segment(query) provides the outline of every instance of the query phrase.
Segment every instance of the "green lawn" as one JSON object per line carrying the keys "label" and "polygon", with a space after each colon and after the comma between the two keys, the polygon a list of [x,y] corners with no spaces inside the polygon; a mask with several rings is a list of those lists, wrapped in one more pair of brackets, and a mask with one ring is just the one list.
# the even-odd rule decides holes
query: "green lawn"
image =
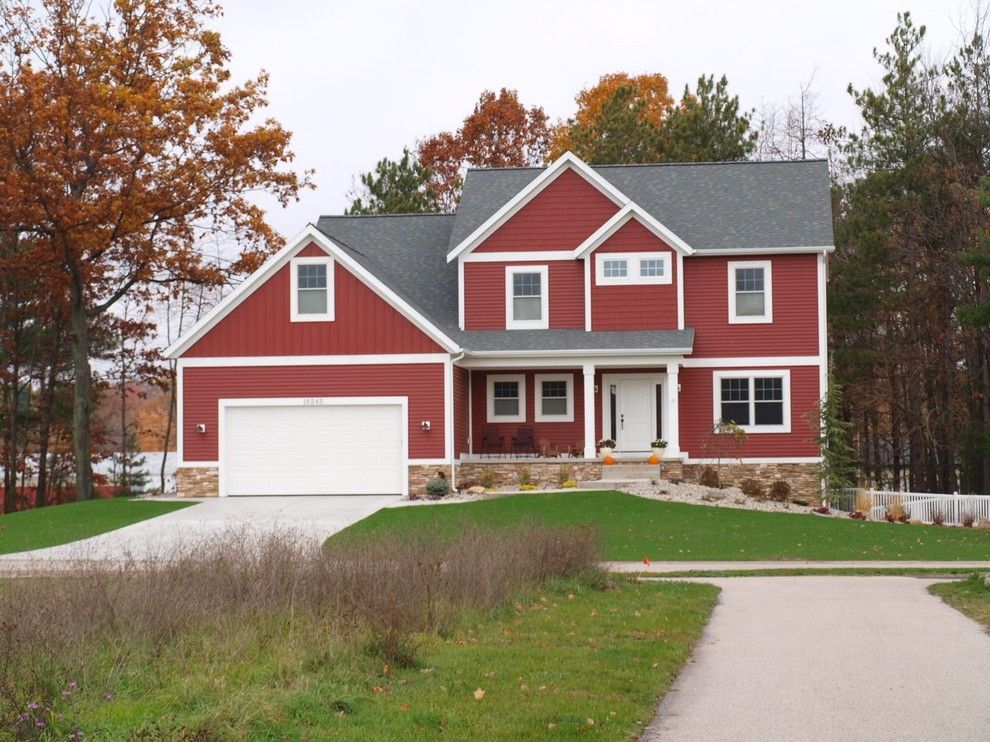
{"label": "green lawn", "polygon": [[192,505],[188,503],[169,501],[148,501],[123,498],[111,498],[52,506],[0,515],[0,554],[11,553],[64,544],[93,536]]}
{"label": "green lawn", "polygon": [[947,603],[981,624],[990,632],[990,588],[986,585],[983,574],[970,576],[967,580],[934,584],[929,587],[930,592],[940,597]]}
{"label": "green lawn", "polygon": [[866,522],[809,515],[720,508],[650,500],[622,493],[573,491],[565,493],[521,495],[460,504],[386,508],[331,538],[363,537],[383,531],[405,533],[418,529],[452,532],[467,523],[506,525],[531,519],[556,524],[595,524],[602,534],[608,560],[642,560],[645,555],[654,560],[990,560],[990,532],[957,528]]}
{"label": "green lawn", "polygon": [[221,633],[205,632],[182,637],[144,657],[131,656],[124,664],[94,662],[69,702],[58,701],[66,729],[81,729],[88,739],[369,739],[377,740],[587,738],[626,740],[636,738],[652,717],[656,705],[691,652],[717,599],[717,589],[709,585],[671,583],[647,584],[619,578],[614,589],[603,591],[572,581],[557,581],[501,610],[465,622],[448,637],[421,636],[416,667],[395,668],[318,630],[285,631],[270,622]]}

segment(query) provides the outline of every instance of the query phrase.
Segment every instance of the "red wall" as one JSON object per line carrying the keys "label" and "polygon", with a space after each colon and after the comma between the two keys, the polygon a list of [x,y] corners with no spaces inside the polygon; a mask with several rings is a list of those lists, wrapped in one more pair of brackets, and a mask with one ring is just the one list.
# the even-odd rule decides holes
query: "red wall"
{"label": "red wall", "polygon": [[505,268],[509,265],[547,265],[549,277],[549,325],[553,329],[573,328],[584,329],[584,281],[583,262],[576,260],[533,263],[520,262],[474,263],[464,263],[465,296],[465,329],[506,329],[506,291]]}
{"label": "red wall", "polygon": [[567,169],[477,247],[475,251],[571,250],[575,248],[619,210],[618,206],[572,169]]}
{"label": "red wall", "polygon": [[454,455],[458,456],[462,453],[468,452],[469,446],[468,381],[470,372],[466,369],[454,366],[453,371],[454,433]]}
{"label": "red wall", "polygon": [[[322,366],[192,367],[183,369],[183,460],[189,462],[218,460],[218,399],[223,398],[244,398],[332,396],[408,396],[409,458],[444,458],[444,440],[443,363],[425,364]],[[421,430],[421,420],[431,420],[431,430],[427,432]],[[196,425],[206,423],[206,433],[196,433]]]}
{"label": "red wall", "polygon": [[[818,355],[817,274],[817,255],[776,255],[764,259],[772,260],[773,324],[728,324],[728,257],[700,257],[696,255],[684,259],[685,326],[695,328],[694,357]],[[750,260],[753,256],[740,256],[739,260]]]}
{"label": "red wall", "polygon": [[[526,421],[518,423],[495,423],[504,439],[505,451],[511,451],[511,438],[521,426],[534,426],[536,443],[538,451],[541,439],[547,438],[563,452],[578,444],[583,449],[584,434],[583,393],[583,374],[579,372],[546,370],[540,369],[539,374],[573,373],[574,415],[574,422],[535,422],[535,372],[525,372],[526,382]],[[497,375],[518,373],[511,370],[486,372],[477,370],[472,373],[472,398],[473,452],[479,454],[481,450],[483,426],[487,424],[487,379],[489,372]]]}
{"label": "red wall", "polygon": [[[290,265],[286,265],[266,281],[182,355],[189,357],[425,353],[442,352],[442,348],[382,299],[338,262],[334,265],[335,320],[331,322],[290,322]],[[309,245],[299,255],[326,255],[315,245]]]}
{"label": "red wall", "polygon": [[[791,408],[791,433],[749,433],[740,454],[743,457],[768,457],[817,456],[821,454],[814,440],[815,432],[806,418],[809,412],[816,410],[819,397],[819,369],[816,365],[790,368]],[[693,458],[713,458],[713,453],[703,451],[703,444],[707,433],[714,423],[713,373],[720,369],[706,368],[682,368],[679,375],[680,391],[680,445],[682,452]]]}
{"label": "red wall", "polygon": [[[592,326],[594,330],[633,330],[678,329],[677,307],[677,264],[675,251],[660,240],[633,218],[592,253]],[[653,251],[671,253],[672,282],[668,284],[636,285],[597,285],[596,254],[611,252],[649,252]]]}

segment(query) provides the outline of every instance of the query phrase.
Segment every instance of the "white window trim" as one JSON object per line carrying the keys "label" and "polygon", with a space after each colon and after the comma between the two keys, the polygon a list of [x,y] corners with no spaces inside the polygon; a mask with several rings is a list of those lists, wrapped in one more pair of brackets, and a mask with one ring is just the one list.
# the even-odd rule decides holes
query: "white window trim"
{"label": "white window trim", "polygon": [[[320,256],[318,257],[295,257],[290,260],[290,322],[322,322],[333,321],[335,313],[334,262],[330,256]],[[327,283],[327,312],[319,314],[307,313],[299,313],[298,308],[298,265],[319,265],[326,265]]]}
{"label": "white window trim", "polygon": [[[574,422],[574,414],[573,374],[536,374],[534,380],[534,397],[535,411],[534,418],[535,422]],[[542,382],[564,382],[566,386],[566,412],[562,414],[543,414],[542,409]]]}
{"label": "white window trim", "polygon": [[[773,322],[772,282],[772,264],[770,260],[760,260],[758,261],[728,261],[727,266],[728,282],[728,323],[733,324],[764,324]],[[736,269],[762,268],[764,272],[765,311],[763,315],[743,316],[736,316]]]}
{"label": "white window trim", "polygon": [[[671,253],[667,252],[654,251],[652,252],[622,253],[596,253],[595,260],[596,285],[649,285],[672,284]],[[664,267],[664,275],[643,277],[639,275],[640,268],[639,261],[643,259],[662,260]],[[627,276],[621,277],[607,277],[604,273],[605,262],[609,260],[627,260]]]}
{"label": "white window trim", "polygon": [[[490,374],[487,378],[487,422],[526,422],[526,385],[525,374]],[[494,411],[494,383],[499,381],[517,382],[519,393],[519,413],[515,415],[496,415]]]}
{"label": "white window trim", "polygon": [[715,425],[721,421],[721,383],[722,379],[743,378],[750,379],[749,394],[750,420],[755,421],[755,392],[753,378],[782,378],[783,406],[783,422],[779,425],[759,425],[751,424],[739,427],[748,434],[777,433],[791,433],[791,401],[790,370],[753,369],[747,370],[717,371],[713,372],[713,420]]}
{"label": "white window trim", "polygon": [[[506,329],[549,329],[549,270],[547,265],[532,265],[520,266],[507,266],[505,270],[506,304]],[[537,273],[541,275],[541,318],[537,320],[515,320],[513,316],[513,275],[526,273]]]}

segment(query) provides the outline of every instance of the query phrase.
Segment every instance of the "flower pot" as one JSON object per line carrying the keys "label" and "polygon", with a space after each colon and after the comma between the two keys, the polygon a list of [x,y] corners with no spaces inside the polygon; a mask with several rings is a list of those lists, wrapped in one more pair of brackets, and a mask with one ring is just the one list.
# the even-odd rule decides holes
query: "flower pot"
{"label": "flower pot", "polygon": [[599,450],[601,455],[603,458],[611,456],[613,453],[613,448],[609,447],[601,447]]}
{"label": "flower pot", "polygon": [[665,449],[666,448],[654,447],[652,449],[653,454],[660,458],[664,455]]}

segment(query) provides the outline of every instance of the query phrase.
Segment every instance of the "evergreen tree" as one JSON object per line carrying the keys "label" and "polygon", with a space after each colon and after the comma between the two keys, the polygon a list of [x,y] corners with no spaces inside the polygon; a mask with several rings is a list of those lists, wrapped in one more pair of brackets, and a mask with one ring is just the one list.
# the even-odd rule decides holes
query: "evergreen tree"
{"label": "evergreen tree", "polygon": [[146,467],[146,460],[139,450],[134,433],[128,433],[126,439],[123,453],[119,452],[114,454],[111,475],[111,483],[115,488],[115,496],[122,497],[131,497],[144,494],[148,488],[150,480]]}
{"label": "evergreen tree", "polygon": [[742,160],[748,157],[756,147],[758,132],[752,127],[752,111],[740,112],[739,96],[729,95],[727,78],[723,75],[717,82],[712,74],[698,78],[695,93],[686,86],[679,105],[674,107],[662,124],[663,162],[714,162]]}
{"label": "evergreen tree", "polygon": [[573,123],[568,131],[570,145],[576,154],[591,165],[645,163],[663,160],[661,126],[644,113],[649,101],[638,96],[635,87],[631,85],[620,86],[588,123]]}
{"label": "evergreen tree", "polygon": [[827,498],[845,488],[854,486],[856,468],[853,448],[850,442],[852,424],[843,419],[842,412],[843,401],[841,387],[834,379],[830,370],[828,376],[828,384],[826,393],[819,402],[818,419],[818,441],[822,455],[820,466],[820,475],[823,486],[823,496]]}
{"label": "evergreen tree", "polygon": [[428,187],[431,175],[430,170],[422,166],[411,154],[408,148],[404,148],[402,157],[398,162],[385,157],[377,163],[374,170],[360,175],[362,187],[345,213],[349,215],[395,214],[406,213],[434,213],[441,209],[435,193]]}

